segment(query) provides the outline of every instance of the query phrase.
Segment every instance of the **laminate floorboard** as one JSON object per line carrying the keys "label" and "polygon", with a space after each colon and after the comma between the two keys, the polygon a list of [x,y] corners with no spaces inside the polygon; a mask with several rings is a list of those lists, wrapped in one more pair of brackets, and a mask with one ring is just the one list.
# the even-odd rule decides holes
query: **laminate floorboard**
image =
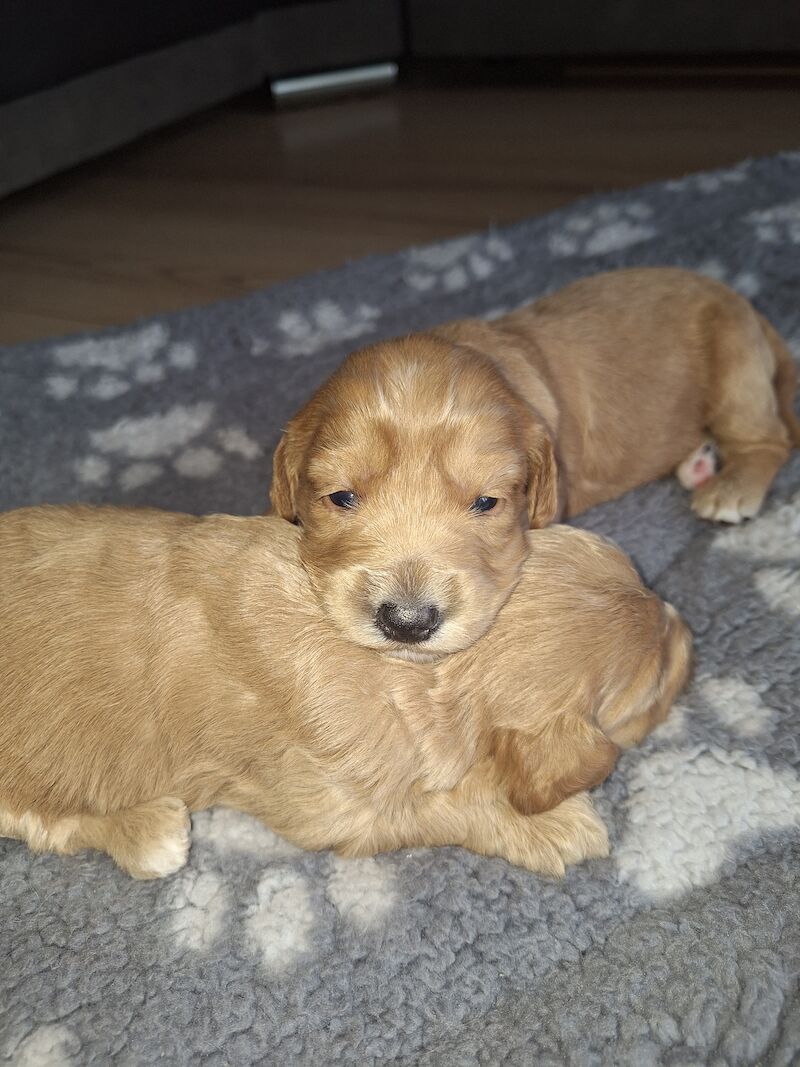
{"label": "laminate floorboard", "polygon": [[622,83],[511,88],[401,88],[379,95],[322,103],[292,111],[272,111],[264,94],[247,95],[0,201],[0,344],[121,324],[137,317],[232,296],[374,252],[386,252],[545,212],[593,192],[624,188],[800,146],[800,94],[797,83],[686,85],[668,83],[647,88]]}

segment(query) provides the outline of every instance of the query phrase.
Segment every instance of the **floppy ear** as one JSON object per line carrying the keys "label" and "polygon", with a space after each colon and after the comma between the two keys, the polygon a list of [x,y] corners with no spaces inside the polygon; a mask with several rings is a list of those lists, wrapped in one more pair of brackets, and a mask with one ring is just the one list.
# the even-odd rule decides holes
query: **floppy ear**
{"label": "floppy ear", "polygon": [[280,439],[274,453],[272,481],[270,491],[271,508],[283,518],[292,521],[296,518],[296,506],[300,472],[298,450],[294,447],[292,424],[290,423]]}
{"label": "floppy ear", "polygon": [[313,397],[289,422],[275,450],[273,461],[273,473],[270,495],[273,510],[282,517],[291,521],[298,520],[299,493],[303,474],[309,455],[309,451],[319,426],[318,408]]}
{"label": "floppy ear", "polygon": [[528,508],[529,526],[533,529],[543,528],[553,522],[559,514],[558,471],[552,439],[547,429],[540,422],[532,422],[528,432],[527,454],[528,458]]}

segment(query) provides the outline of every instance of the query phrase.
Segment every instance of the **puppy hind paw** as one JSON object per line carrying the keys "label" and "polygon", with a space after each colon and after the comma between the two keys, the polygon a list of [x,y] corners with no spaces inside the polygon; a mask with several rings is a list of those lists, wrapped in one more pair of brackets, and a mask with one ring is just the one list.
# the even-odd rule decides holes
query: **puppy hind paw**
{"label": "puppy hind paw", "polygon": [[715,444],[711,439],[707,439],[678,466],[675,472],[677,479],[684,488],[690,490],[696,489],[710,480],[716,473],[719,467],[719,459]]}
{"label": "puppy hind paw", "polygon": [[764,489],[745,486],[734,476],[726,476],[725,471],[694,491],[691,505],[694,512],[702,519],[728,524],[737,524],[756,515],[760,509],[765,495]]}

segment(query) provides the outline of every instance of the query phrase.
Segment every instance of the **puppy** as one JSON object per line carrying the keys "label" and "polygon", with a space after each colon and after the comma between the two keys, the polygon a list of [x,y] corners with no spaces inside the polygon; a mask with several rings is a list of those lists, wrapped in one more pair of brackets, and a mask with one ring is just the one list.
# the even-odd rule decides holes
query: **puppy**
{"label": "puppy", "polygon": [[435,658],[468,646],[486,630],[516,582],[526,551],[525,529],[541,527],[695,462],[709,434],[717,443],[721,469],[695,486],[692,507],[704,518],[734,523],[753,515],[800,433],[793,409],[796,369],[780,336],[746,300],[716,281],[676,269],[637,269],[592,276],[491,323],[469,319],[353,353],[290,422],[275,452],[271,499],[275,512],[302,524],[301,557],[329,621],[352,641],[402,657]]}
{"label": "puppy", "polygon": [[560,874],[566,864],[607,853],[607,832],[583,791],[609,774],[621,747],[636,742],[664,717],[687,676],[691,639],[675,611],[644,588],[625,557],[595,536],[558,526],[532,535],[534,551],[518,589],[483,642],[437,665],[411,664],[350,644],[329,624],[311,594],[299,557],[300,530],[277,518],[194,517],[148,510],[44,506],[0,516],[0,834],[25,840],[31,848],[69,854],[88,847],[103,850],[135,878],[169,875],[187,860],[190,812],[216,803],[249,812],[299,846],[361,856],[400,847],[458,845],[538,871]]}

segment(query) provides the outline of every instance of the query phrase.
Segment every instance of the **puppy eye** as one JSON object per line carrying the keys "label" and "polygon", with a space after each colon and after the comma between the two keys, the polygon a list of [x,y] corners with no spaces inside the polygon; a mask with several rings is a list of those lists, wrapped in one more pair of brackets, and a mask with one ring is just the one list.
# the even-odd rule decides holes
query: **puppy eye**
{"label": "puppy eye", "polygon": [[492,510],[496,505],[498,501],[497,498],[486,496],[478,496],[473,502],[470,507],[471,512],[482,513]]}
{"label": "puppy eye", "polygon": [[351,491],[339,491],[329,494],[328,498],[334,505],[341,508],[350,509],[354,508],[358,504],[358,499],[355,493]]}

